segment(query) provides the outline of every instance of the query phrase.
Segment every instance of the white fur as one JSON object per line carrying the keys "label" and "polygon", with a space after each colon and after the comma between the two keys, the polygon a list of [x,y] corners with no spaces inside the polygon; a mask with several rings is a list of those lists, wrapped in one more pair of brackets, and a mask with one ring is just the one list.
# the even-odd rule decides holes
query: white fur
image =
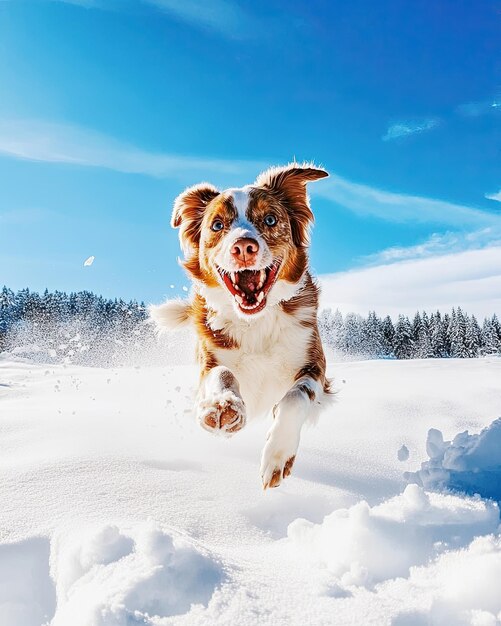
{"label": "white fur", "polygon": [[[296,455],[300,439],[301,430],[306,421],[313,418],[319,411],[324,394],[322,386],[316,381],[309,377],[305,377],[299,381],[291,388],[274,408],[274,422],[268,433],[267,441],[263,450],[261,460],[261,475],[264,486],[268,485],[274,473],[278,470],[280,477],[276,484],[280,484],[287,461]],[[314,395],[314,400],[310,400],[307,394],[300,390],[300,385],[307,385]]]}
{"label": "white fur", "polygon": [[237,220],[238,225],[245,225],[249,224],[247,213],[249,202],[249,195],[250,187],[247,186],[242,188],[229,189],[227,192],[232,197],[233,203],[237,211]]}
{"label": "white fur", "polygon": [[[304,366],[313,329],[301,323],[317,315],[314,307],[304,307],[291,316],[277,306],[280,301],[288,300],[300,291],[305,279],[294,285],[280,279],[270,292],[268,304],[260,314],[252,317],[239,315],[225,288],[210,288],[200,283],[196,287],[207,301],[209,309],[213,311],[212,317],[208,318],[208,325],[215,330],[221,330],[235,341],[239,348],[214,350],[218,363],[231,371],[238,381],[240,393],[250,418],[268,414],[274,407],[274,419],[261,457],[261,475],[265,489],[273,478],[274,487],[283,480],[286,463],[296,455],[302,428],[306,421],[314,421],[323,407],[326,399],[322,384],[307,376],[295,382],[296,373]],[[314,394],[312,401],[302,388],[305,384]]]}
{"label": "white fur", "polygon": [[298,284],[292,284],[279,279],[268,295],[268,304],[260,313],[251,316],[241,313],[225,287],[208,288],[205,284],[197,283],[196,288],[205,299],[211,314],[207,322],[212,329],[222,331],[236,342],[240,347],[229,350],[221,349],[214,351],[219,363],[229,368],[237,378],[250,417],[265,415],[281,399],[294,383],[294,376],[304,364],[312,332],[311,327],[306,327],[301,323],[317,315],[314,307],[301,309],[295,316],[288,315],[278,306],[279,302],[289,300],[303,288],[304,278]]}
{"label": "white fur", "polygon": [[[229,430],[236,427],[241,428],[245,425],[246,419],[246,412],[244,403],[239,392],[238,383],[230,388],[225,387],[222,383],[222,374],[228,368],[217,366],[210,371],[201,383],[198,396],[197,415],[197,419],[203,428],[212,432],[228,436],[232,434]],[[230,408],[237,414],[237,418],[232,423],[221,426],[221,415],[225,408]],[[205,423],[205,418],[210,415],[216,422],[216,427],[212,428]]]}
{"label": "white fur", "polygon": [[188,311],[190,304],[186,300],[178,299],[171,299],[159,305],[149,305],[148,310],[150,317],[156,324],[159,330],[175,330],[190,325],[190,319],[188,315]]}
{"label": "white fur", "polygon": [[237,217],[232,224],[230,229],[223,239],[215,259],[216,264],[221,268],[229,272],[242,269],[237,263],[231,253],[232,246],[240,239],[245,238],[255,239],[259,245],[259,249],[253,264],[248,266],[246,269],[261,269],[270,265],[274,260],[270,250],[266,242],[257,228],[248,220],[247,211],[249,200],[249,188],[245,187],[240,189],[231,189],[226,192],[232,199],[234,205],[237,211]]}
{"label": "white fur", "polygon": [[294,378],[299,369],[304,365],[312,330],[302,325],[301,320],[287,314],[279,307],[265,308],[266,313],[255,320],[250,321],[232,316],[226,319],[219,313],[217,317],[218,326],[241,346],[230,350],[219,349],[214,352],[220,364],[229,368],[238,380],[242,396],[246,405],[249,417],[265,415],[286,393],[294,383]]}

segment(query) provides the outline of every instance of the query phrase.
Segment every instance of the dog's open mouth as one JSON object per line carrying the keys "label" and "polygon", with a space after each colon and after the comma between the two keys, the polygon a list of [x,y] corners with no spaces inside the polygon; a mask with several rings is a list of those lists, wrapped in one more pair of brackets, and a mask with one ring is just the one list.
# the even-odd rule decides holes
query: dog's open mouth
{"label": "dog's open mouth", "polygon": [[242,270],[235,272],[227,272],[218,267],[219,273],[225,285],[235,300],[240,310],[246,314],[254,314],[262,310],[266,305],[266,299],[269,292],[276,280],[280,266],[280,262],[276,261],[271,266],[258,270]]}

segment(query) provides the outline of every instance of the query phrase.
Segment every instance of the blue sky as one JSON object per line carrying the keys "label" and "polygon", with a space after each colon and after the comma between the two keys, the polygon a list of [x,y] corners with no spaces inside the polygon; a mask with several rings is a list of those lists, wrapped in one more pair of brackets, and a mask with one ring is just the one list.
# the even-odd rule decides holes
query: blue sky
{"label": "blue sky", "polygon": [[[14,288],[92,290],[105,295],[156,301],[188,284],[177,264],[177,233],[168,226],[173,199],[186,186],[206,179],[223,187],[251,183],[262,168],[292,160],[313,160],[330,170],[332,177],[309,187],[317,220],[312,247],[312,268],[324,275],[444,255],[499,248],[501,240],[501,160],[500,23],[495,1],[336,1],[134,0],[0,0],[0,281]],[[92,267],[82,266],[88,256],[96,256]]]}

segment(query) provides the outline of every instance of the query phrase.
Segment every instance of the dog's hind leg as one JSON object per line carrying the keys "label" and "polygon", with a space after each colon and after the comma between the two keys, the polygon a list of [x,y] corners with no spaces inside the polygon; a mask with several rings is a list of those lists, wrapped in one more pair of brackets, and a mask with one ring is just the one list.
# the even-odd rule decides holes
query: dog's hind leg
{"label": "dog's hind leg", "polygon": [[197,409],[197,419],[203,428],[214,433],[220,433],[228,436],[233,434],[239,430],[245,425],[246,419],[245,405],[241,396],[238,381],[228,368],[221,366],[215,366],[203,375],[199,389]]}
{"label": "dog's hind leg", "polygon": [[321,383],[311,376],[302,376],[286,394],[273,408],[273,424],[268,433],[267,441],[263,450],[261,461],[261,475],[264,488],[277,487],[291,472],[300,440],[300,435],[303,424],[308,420],[317,416],[320,409],[320,403],[324,395],[324,389]]}

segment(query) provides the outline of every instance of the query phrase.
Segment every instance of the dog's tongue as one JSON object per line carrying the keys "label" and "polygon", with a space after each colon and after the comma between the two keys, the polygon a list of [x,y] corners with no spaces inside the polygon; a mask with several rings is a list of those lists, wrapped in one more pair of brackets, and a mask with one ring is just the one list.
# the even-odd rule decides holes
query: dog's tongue
{"label": "dog's tongue", "polygon": [[260,272],[252,270],[243,270],[238,273],[238,286],[244,293],[248,295],[252,295],[256,290],[259,283]]}

